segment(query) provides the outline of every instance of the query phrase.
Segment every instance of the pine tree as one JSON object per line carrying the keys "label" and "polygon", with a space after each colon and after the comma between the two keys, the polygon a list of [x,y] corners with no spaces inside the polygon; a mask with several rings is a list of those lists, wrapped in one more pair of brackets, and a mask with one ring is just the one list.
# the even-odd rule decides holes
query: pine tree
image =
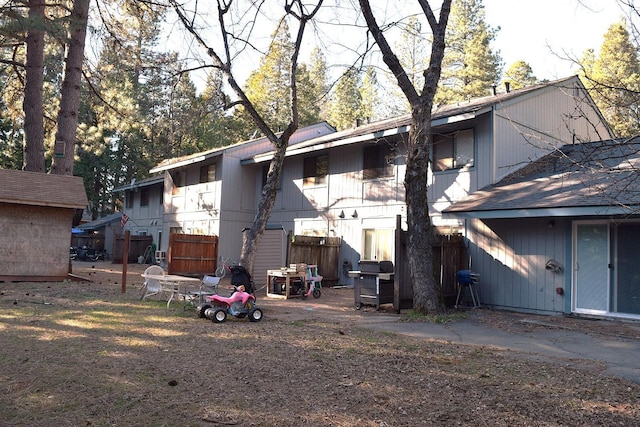
{"label": "pine tree", "polygon": [[524,61],[520,60],[513,63],[505,73],[503,80],[503,85],[508,82],[511,89],[518,89],[536,84],[538,80],[533,73],[533,71],[529,64]]}
{"label": "pine tree", "polygon": [[[272,35],[272,41],[266,56],[262,58],[258,69],[252,72],[246,82],[245,93],[267,124],[274,129],[282,131],[287,126],[290,120],[290,112],[291,100],[289,87],[291,63],[291,57],[294,47],[286,20],[282,20],[280,26]],[[247,124],[251,121],[247,118]]]}
{"label": "pine tree", "polygon": [[359,90],[360,83],[358,70],[354,68],[350,68],[340,78],[334,89],[327,119],[329,123],[339,130],[343,130],[355,126],[360,117],[361,103],[361,94]]}
{"label": "pine tree", "polygon": [[488,26],[485,20],[485,11],[481,0],[461,0],[453,2],[447,30],[445,54],[442,66],[442,75],[435,101],[436,106],[483,96],[491,94],[491,88],[498,83],[502,65],[500,55],[492,51],[490,44],[495,37],[496,31]]}
{"label": "pine tree", "polygon": [[596,58],[592,51],[586,51],[583,60],[583,65],[585,85],[590,92],[593,98],[617,136],[622,137],[637,135],[640,131],[640,61],[638,57],[637,48],[631,41],[629,32],[626,28],[626,21],[612,24],[606,33],[598,56]]}

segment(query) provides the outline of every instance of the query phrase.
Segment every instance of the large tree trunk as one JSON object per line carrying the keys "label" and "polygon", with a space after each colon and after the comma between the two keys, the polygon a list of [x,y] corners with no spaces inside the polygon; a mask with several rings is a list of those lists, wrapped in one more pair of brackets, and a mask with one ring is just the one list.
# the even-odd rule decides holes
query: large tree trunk
{"label": "large tree trunk", "polygon": [[411,105],[412,121],[406,160],[405,193],[407,208],[408,237],[407,251],[413,291],[413,309],[422,313],[440,313],[445,309],[440,286],[433,273],[433,258],[432,247],[433,233],[429,213],[429,205],[427,195],[427,175],[429,167],[430,148],[432,144],[431,125],[431,112],[440,75],[445,46],[445,33],[452,0],[444,0],[440,8],[440,20],[437,20],[427,0],[418,1],[433,32],[433,38],[429,66],[424,72],[425,81],[421,93],[417,91],[385,37],[375,18],[369,0],[359,0],[368,28],[382,52],[384,61],[395,77],[400,88]]}
{"label": "large tree trunk", "polygon": [[270,216],[276,198],[277,186],[284,161],[288,142],[288,137],[286,141],[281,141],[276,146],[276,151],[271,162],[266,182],[263,188],[261,197],[252,226],[243,234],[243,243],[240,256],[240,264],[245,267],[248,271],[253,271],[253,266],[258,244],[263,234]]}
{"label": "large tree trunk", "polygon": [[27,171],[45,172],[44,151],[43,94],[44,33],[45,0],[30,0],[29,5],[29,27],[26,42],[27,53],[26,51],[25,83],[23,107],[24,115],[24,154],[23,169]]}
{"label": "large tree trunk", "polygon": [[443,299],[441,295],[441,286],[434,276],[432,247],[433,235],[429,212],[429,205],[427,195],[427,175],[429,160],[429,150],[431,138],[431,112],[420,108],[414,108],[412,124],[409,136],[409,145],[406,164],[405,187],[407,210],[408,238],[406,254],[411,274],[413,293],[413,310],[424,313],[437,313],[442,311],[444,307]]}
{"label": "large tree trunk", "polygon": [[65,62],[65,69],[62,86],[60,109],[58,114],[53,163],[51,173],[65,175],[72,175],[73,171],[78,113],[81,86],[82,68],[84,60],[84,52],[88,14],[89,0],[75,0],[70,22],[70,29]]}

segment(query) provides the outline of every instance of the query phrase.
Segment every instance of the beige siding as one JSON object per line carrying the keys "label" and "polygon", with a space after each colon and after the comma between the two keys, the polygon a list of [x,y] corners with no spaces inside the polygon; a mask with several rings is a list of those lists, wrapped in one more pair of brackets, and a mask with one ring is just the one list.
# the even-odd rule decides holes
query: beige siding
{"label": "beige siding", "polygon": [[66,276],[69,271],[69,249],[71,238],[71,229],[74,210],[57,208],[10,204],[0,204],[0,228],[4,236],[0,240],[0,275],[13,276]]}

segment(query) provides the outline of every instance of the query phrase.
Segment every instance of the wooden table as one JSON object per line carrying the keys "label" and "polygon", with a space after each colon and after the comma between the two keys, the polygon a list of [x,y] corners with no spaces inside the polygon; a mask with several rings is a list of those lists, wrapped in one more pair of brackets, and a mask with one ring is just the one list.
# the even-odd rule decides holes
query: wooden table
{"label": "wooden table", "polygon": [[148,275],[142,274],[143,277],[153,279],[158,281],[162,288],[161,292],[163,292],[169,296],[167,304],[167,309],[176,295],[186,294],[186,290],[187,286],[196,284],[200,285],[201,281],[200,279],[192,277],[176,275]]}
{"label": "wooden table", "polygon": [[[291,286],[291,278],[301,280],[303,288],[305,283],[306,277],[306,272],[302,271],[297,271],[296,269],[284,268],[285,269],[271,270],[267,270],[267,297],[272,297],[277,298],[288,299],[292,297],[290,290]],[[271,278],[285,278],[285,287],[284,294],[276,293],[272,292],[271,287]]]}

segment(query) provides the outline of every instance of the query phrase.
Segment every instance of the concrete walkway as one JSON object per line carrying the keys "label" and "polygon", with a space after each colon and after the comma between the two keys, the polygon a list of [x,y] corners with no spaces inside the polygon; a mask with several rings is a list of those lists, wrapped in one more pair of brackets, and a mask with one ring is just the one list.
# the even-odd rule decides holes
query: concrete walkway
{"label": "concrete walkway", "polygon": [[371,321],[364,323],[369,328],[432,340],[437,340],[463,344],[490,347],[501,350],[515,351],[531,357],[556,360],[564,359],[579,363],[579,360],[595,361],[603,363],[606,367],[605,373],[640,383],[640,340],[615,336],[590,333],[572,329],[566,329],[543,321],[535,320],[530,321],[545,327],[535,328],[520,332],[508,331],[493,327],[478,320],[473,314],[467,318],[443,324],[424,322],[415,323],[409,322],[387,321],[379,322]]}
{"label": "concrete walkway", "polygon": [[268,298],[259,298],[259,303],[265,310],[267,316],[290,320],[317,318],[339,323],[346,323],[419,338],[486,347],[498,350],[517,352],[517,355],[538,360],[581,362],[587,363],[598,362],[605,366],[605,373],[640,383],[640,322],[621,322],[568,318],[560,316],[525,315],[520,313],[500,312],[485,309],[467,310],[462,318],[446,323],[400,321],[403,316],[388,310],[375,311],[372,307],[355,311],[352,289],[324,289],[321,298],[303,301],[299,299],[279,300]]}

